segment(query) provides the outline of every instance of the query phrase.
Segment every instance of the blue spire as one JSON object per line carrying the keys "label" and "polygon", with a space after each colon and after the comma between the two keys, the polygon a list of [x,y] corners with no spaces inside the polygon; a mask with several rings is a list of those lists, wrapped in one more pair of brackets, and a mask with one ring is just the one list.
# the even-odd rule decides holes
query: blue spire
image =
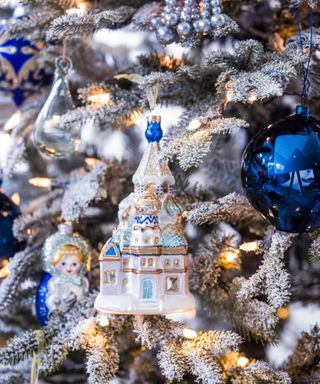
{"label": "blue spire", "polygon": [[147,124],[147,128],[145,132],[145,136],[149,143],[157,142],[161,142],[160,141],[163,135],[163,132],[161,128],[161,117],[159,116],[151,116],[148,120]]}
{"label": "blue spire", "polygon": [[297,114],[309,117],[310,115],[310,110],[308,106],[302,105],[298,105],[296,108],[296,114]]}

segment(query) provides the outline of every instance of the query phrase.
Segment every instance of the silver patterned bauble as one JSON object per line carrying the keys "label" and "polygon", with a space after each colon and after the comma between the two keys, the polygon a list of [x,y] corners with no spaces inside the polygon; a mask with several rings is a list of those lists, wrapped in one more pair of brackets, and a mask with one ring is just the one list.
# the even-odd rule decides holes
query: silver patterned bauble
{"label": "silver patterned bauble", "polygon": [[174,13],[168,13],[164,15],[165,24],[169,26],[175,26],[179,21],[179,17]]}
{"label": "silver patterned bauble", "polygon": [[212,27],[217,28],[222,27],[225,23],[225,17],[222,15],[213,15],[211,18],[211,23]]}
{"label": "silver patterned bauble", "polygon": [[218,5],[218,7],[212,7],[212,14],[214,15],[221,14],[221,9]]}
{"label": "silver patterned bauble", "polygon": [[157,30],[156,33],[158,40],[163,44],[169,44],[175,41],[176,37],[176,35],[175,31],[171,28],[165,25],[161,25]]}
{"label": "silver patterned bauble", "polygon": [[150,23],[153,30],[155,30],[160,26],[161,22],[161,18],[159,17],[155,17],[151,19]]}
{"label": "silver patterned bauble", "polygon": [[210,2],[212,7],[214,8],[215,7],[220,7],[220,3],[219,0],[211,0],[211,2]]}
{"label": "silver patterned bauble", "polygon": [[191,31],[191,26],[189,22],[183,21],[184,22],[180,22],[177,27],[177,33],[181,36],[187,36]]}
{"label": "silver patterned bauble", "polygon": [[197,20],[193,22],[193,28],[196,32],[200,32],[200,20]]}
{"label": "silver patterned bauble", "polygon": [[211,28],[211,24],[209,19],[200,19],[199,22],[199,26],[200,30],[202,33],[206,33],[210,32]]}
{"label": "silver patterned bauble", "polygon": [[79,234],[72,231],[72,226],[68,224],[60,224],[58,227],[58,231],[49,237],[45,242],[42,251],[42,257],[44,270],[49,273],[54,274],[55,270],[52,262],[52,258],[58,250],[67,245],[72,245],[80,249],[82,253],[83,257],[83,267],[81,273],[83,274],[89,269],[90,265],[90,257],[91,255],[89,246],[87,241],[81,236]]}

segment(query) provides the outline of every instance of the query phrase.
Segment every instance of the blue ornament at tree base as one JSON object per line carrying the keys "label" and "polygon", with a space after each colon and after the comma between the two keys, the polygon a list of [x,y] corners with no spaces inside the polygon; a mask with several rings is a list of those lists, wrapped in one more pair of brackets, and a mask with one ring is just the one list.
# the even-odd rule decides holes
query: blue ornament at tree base
{"label": "blue ornament at tree base", "polygon": [[251,140],[244,152],[241,173],[243,188],[250,203],[278,230],[293,233],[299,233],[308,232],[320,227],[320,122],[310,115],[309,107],[298,106],[295,114],[270,126],[259,133]]}
{"label": "blue ornament at tree base", "polygon": [[0,259],[7,259],[13,256],[20,248],[20,244],[14,236],[13,231],[13,223],[16,218],[20,215],[20,209],[10,198],[0,191]]}
{"label": "blue ornament at tree base", "polygon": [[38,91],[40,87],[50,82],[52,78],[52,69],[41,68],[38,63],[38,58],[39,54],[44,47],[43,41],[31,41],[24,38],[14,38],[6,33],[6,23],[0,27],[0,91],[10,95],[17,106],[20,106],[26,98]]}
{"label": "blue ornament at tree base", "polygon": [[49,308],[47,307],[46,300],[48,292],[48,283],[52,276],[50,273],[43,271],[42,277],[40,282],[36,296],[36,310],[39,322],[41,326],[46,326],[48,322]]}

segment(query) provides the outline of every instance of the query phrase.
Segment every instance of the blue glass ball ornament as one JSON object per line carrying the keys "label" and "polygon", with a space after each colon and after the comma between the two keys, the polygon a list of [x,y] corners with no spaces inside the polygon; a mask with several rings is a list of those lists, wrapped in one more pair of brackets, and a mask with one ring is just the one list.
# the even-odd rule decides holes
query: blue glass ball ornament
{"label": "blue glass ball ornament", "polygon": [[20,215],[20,209],[10,198],[0,191],[0,259],[7,259],[13,256],[20,248],[20,244],[14,236],[13,231],[13,223],[16,218]]}
{"label": "blue glass ball ornament", "polygon": [[49,273],[44,271],[40,282],[36,296],[36,310],[39,322],[41,326],[46,326],[48,322],[49,309],[48,308],[46,304],[46,299],[48,292],[48,285],[49,281],[52,277],[53,276]]}
{"label": "blue glass ball ornament", "polygon": [[298,106],[295,114],[268,127],[254,137],[244,151],[241,173],[243,188],[251,204],[278,230],[293,233],[301,233],[311,231],[320,227],[320,122],[310,115],[309,107]]}
{"label": "blue glass ball ornament", "polygon": [[40,87],[52,81],[52,71],[48,69],[39,67],[37,60],[40,52],[44,48],[44,43],[40,41],[31,42],[25,38],[11,38],[6,32],[6,24],[0,25],[0,90],[11,96],[16,106],[20,106],[26,98],[38,91]]}

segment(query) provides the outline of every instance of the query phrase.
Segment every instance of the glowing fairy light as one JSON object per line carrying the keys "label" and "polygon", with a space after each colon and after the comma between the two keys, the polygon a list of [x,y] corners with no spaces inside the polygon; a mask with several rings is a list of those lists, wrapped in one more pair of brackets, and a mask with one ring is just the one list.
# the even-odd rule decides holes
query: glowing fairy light
{"label": "glowing fairy light", "polygon": [[101,315],[99,318],[99,323],[102,327],[106,327],[109,326],[110,323],[109,318],[105,315]]}
{"label": "glowing fairy light", "polygon": [[90,102],[96,106],[110,105],[111,103],[111,96],[110,92],[103,92],[99,93],[94,93],[88,96],[87,99]]}
{"label": "glowing fairy light", "polygon": [[77,4],[77,7],[69,8],[71,9],[66,10],[66,13],[70,15],[73,14],[79,15],[80,16],[84,14],[85,14],[87,7],[86,3],[81,1]]}
{"label": "glowing fairy light", "polygon": [[21,199],[19,194],[18,193],[14,193],[11,197],[11,199],[16,205],[20,205]]}
{"label": "glowing fairy light", "polygon": [[192,120],[189,124],[187,128],[187,130],[195,130],[200,128],[201,127],[201,123],[199,119],[196,119]]}
{"label": "glowing fairy light", "polygon": [[257,252],[259,249],[259,242],[257,241],[254,241],[250,242],[244,243],[239,247],[241,251],[246,252]]}
{"label": "glowing fairy light", "polygon": [[36,187],[45,188],[50,188],[52,183],[50,178],[40,177],[37,177],[29,179],[29,184],[30,184]]}
{"label": "glowing fairy light", "polygon": [[100,160],[92,157],[87,157],[86,159],[85,157],[85,162],[87,166],[91,169],[92,169],[97,166],[100,162]]}
{"label": "glowing fairy light", "polygon": [[230,248],[225,250],[221,253],[220,260],[220,265],[228,269],[240,269],[240,260],[239,258],[240,252],[238,249],[234,249]]}
{"label": "glowing fairy light", "polygon": [[2,279],[6,278],[9,274],[9,261],[7,260],[3,260],[2,265],[2,267],[0,269],[0,279]]}
{"label": "glowing fairy light", "polygon": [[281,308],[277,311],[277,317],[281,319],[282,320],[286,320],[289,316],[289,310],[287,308],[283,307]]}
{"label": "glowing fairy light", "polygon": [[17,110],[6,122],[3,128],[5,132],[9,132],[17,126],[21,121],[22,114],[20,110]]}
{"label": "glowing fairy light", "polygon": [[197,337],[197,332],[193,330],[188,328],[184,328],[183,331],[183,337],[185,337],[187,339],[193,339]]}
{"label": "glowing fairy light", "polygon": [[253,103],[258,100],[258,97],[256,93],[252,92],[251,92],[248,97],[247,99],[249,103]]}
{"label": "glowing fairy light", "polygon": [[244,356],[240,356],[237,360],[237,366],[240,368],[244,368],[249,365],[249,360],[248,358]]}
{"label": "glowing fairy light", "polygon": [[134,110],[129,116],[127,120],[128,127],[129,126],[133,125],[137,125],[141,122],[142,112],[141,110]]}

